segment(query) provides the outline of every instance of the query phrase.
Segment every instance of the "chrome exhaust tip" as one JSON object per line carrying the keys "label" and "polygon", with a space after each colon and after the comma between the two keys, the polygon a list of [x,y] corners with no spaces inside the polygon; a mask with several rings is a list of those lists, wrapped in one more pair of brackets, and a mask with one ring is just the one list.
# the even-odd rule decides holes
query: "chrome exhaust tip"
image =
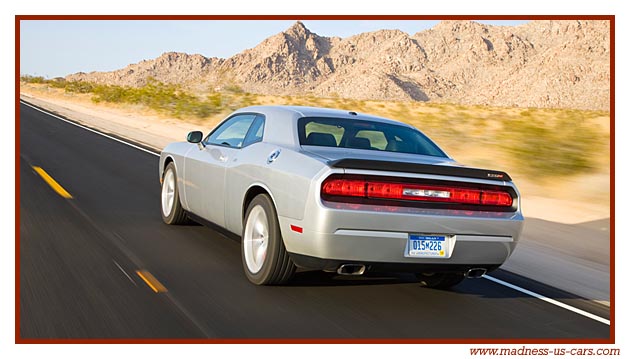
{"label": "chrome exhaust tip", "polygon": [[487,270],[488,269],[482,268],[471,268],[465,273],[465,277],[468,278],[479,278],[486,274]]}
{"label": "chrome exhaust tip", "polygon": [[366,269],[366,266],[361,264],[343,264],[337,269],[337,273],[340,275],[357,276],[363,275]]}

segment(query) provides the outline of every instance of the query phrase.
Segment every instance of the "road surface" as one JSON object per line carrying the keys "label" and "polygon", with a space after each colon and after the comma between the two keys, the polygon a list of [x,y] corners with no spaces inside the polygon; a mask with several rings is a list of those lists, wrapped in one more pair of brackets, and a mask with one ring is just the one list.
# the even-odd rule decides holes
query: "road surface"
{"label": "road surface", "polygon": [[[299,339],[435,339],[517,338],[522,339],[609,339],[611,331],[609,325],[485,279],[467,280],[450,291],[421,288],[412,275],[396,274],[351,278],[316,272],[300,272],[288,286],[260,287],[249,284],[242,271],[239,239],[203,225],[169,226],[162,223],[159,210],[158,158],[154,155],[72,125],[22,104],[20,108],[19,199],[20,208],[19,275],[19,335],[21,339],[65,338],[118,339],[124,338]],[[608,308],[499,269],[492,276],[608,319]],[[44,180],[42,171],[50,177]]]}

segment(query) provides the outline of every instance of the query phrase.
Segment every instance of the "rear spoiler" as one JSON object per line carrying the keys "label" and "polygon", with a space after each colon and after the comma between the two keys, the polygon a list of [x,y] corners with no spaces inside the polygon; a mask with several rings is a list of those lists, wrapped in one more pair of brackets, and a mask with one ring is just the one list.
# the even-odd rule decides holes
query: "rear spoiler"
{"label": "rear spoiler", "polygon": [[448,166],[411,163],[403,162],[383,161],[377,160],[355,159],[348,158],[339,160],[329,161],[328,165],[334,168],[346,168],[351,169],[374,170],[400,172],[406,172],[424,174],[441,175],[501,181],[512,181],[511,177],[506,172],[466,167]]}

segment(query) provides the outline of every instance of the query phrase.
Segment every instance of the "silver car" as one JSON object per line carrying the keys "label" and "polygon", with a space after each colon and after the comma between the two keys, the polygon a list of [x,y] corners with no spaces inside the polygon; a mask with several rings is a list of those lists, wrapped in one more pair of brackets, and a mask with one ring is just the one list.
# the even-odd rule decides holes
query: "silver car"
{"label": "silver car", "polygon": [[162,218],[166,224],[182,224],[189,218],[208,221],[240,236],[243,268],[248,280],[257,285],[287,283],[297,268],[335,272],[344,275],[361,275],[367,272],[414,272],[424,286],[442,288],[454,286],[467,277],[479,277],[503,264],[514,250],[523,226],[519,192],[505,172],[464,167],[458,164],[425,135],[412,126],[396,121],[349,111],[293,106],[259,106],[238,109],[206,136],[199,131],[189,132],[187,142],[170,143],[161,153],[159,167]]}

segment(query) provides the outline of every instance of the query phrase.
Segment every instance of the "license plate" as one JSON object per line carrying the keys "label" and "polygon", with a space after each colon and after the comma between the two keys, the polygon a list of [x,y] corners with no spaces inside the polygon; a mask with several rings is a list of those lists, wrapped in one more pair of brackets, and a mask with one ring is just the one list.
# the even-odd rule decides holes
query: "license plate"
{"label": "license plate", "polygon": [[406,256],[411,257],[436,258],[446,258],[450,257],[449,248],[450,250],[450,237],[445,235],[409,235],[407,246],[407,251]]}

